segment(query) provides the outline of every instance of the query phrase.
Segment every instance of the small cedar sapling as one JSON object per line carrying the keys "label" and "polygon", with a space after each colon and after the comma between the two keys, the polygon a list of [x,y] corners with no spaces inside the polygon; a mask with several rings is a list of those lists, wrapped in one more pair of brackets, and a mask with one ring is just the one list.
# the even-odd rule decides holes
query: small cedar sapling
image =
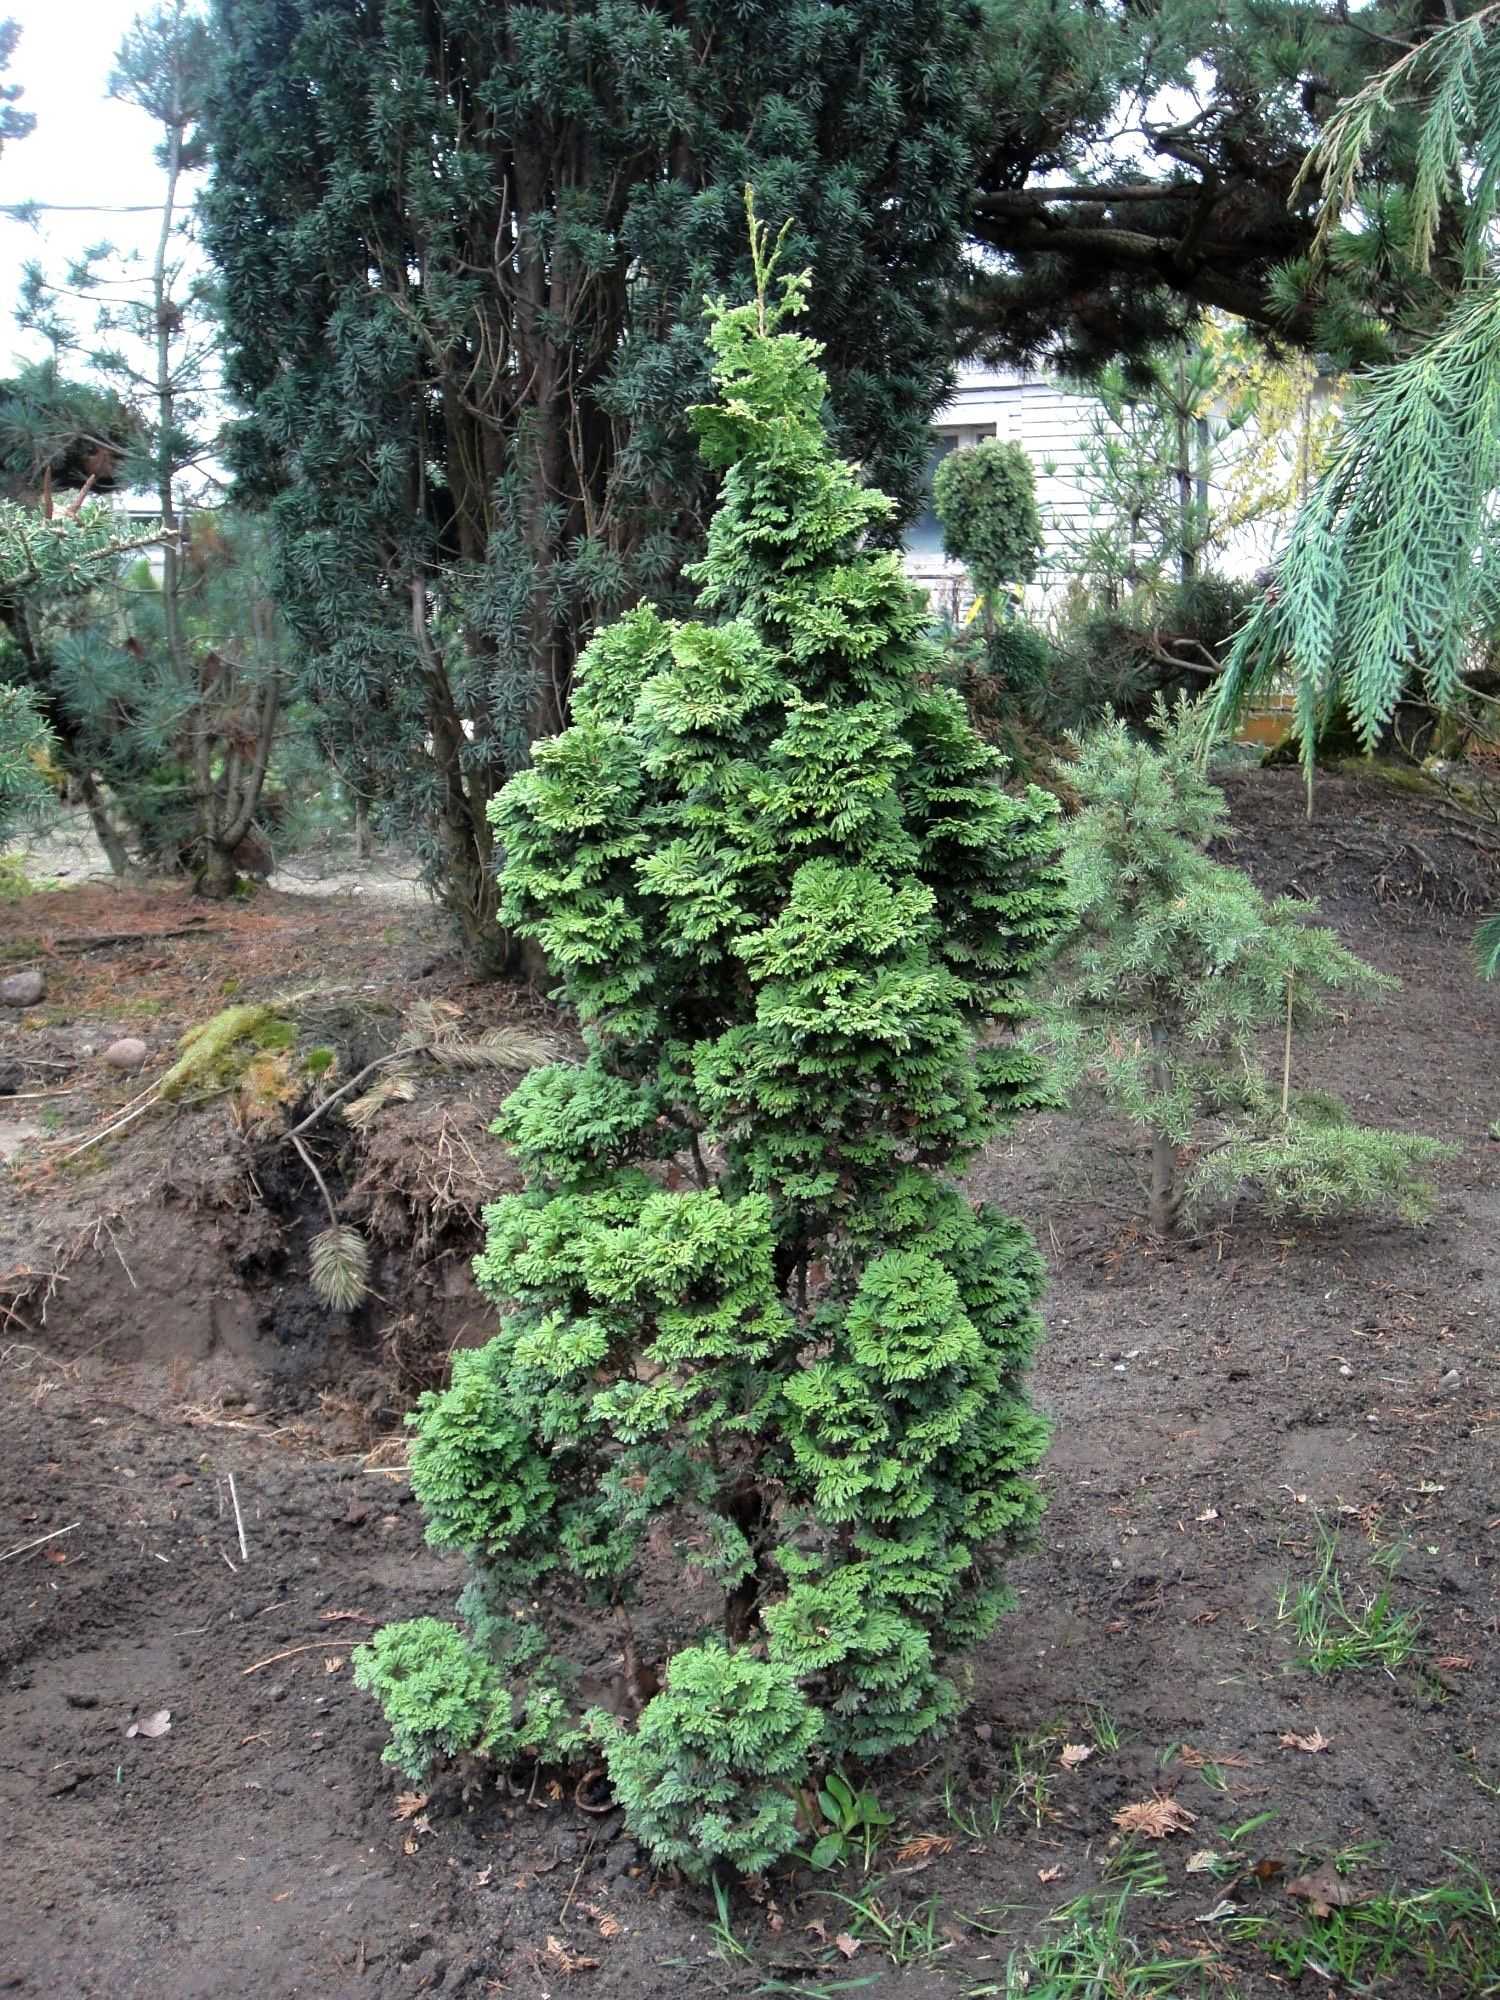
{"label": "small cedar sapling", "polygon": [[1023,448],[1011,442],[991,439],[945,456],[933,477],[933,505],[948,553],[964,564],[977,596],[978,629],[971,620],[948,636],[950,680],[961,694],[981,735],[998,743],[1021,770],[1037,761],[1036,746],[1027,744],[1025,720],[1041,706],[1054,665],[1048,635],[1020,614],[1016,587],[1034,577],[1043,539],[1031,463]]}
{"label": "small cedar sapling", "polygon": [[[1170,714],[1157,702],[1154,746],[1114,720],[1082,739],[1067,774],[1080,806],[1066,827],[1062,852],[1075,927],[1065,943],[1026,1045],[1048,1059],[1058,1093],[1073,1097],[1092,1087],[1151,1138],[1150,1223],[1160,1235],[1173,1232],[1184,1204],[1253,1187],[1268,1210],[1312,1217],[1386,1208],[1413,1222],[1430,1214],[1432,1191],[1421,1170],[1448,1151],[1432,1138],[1356,1126],[1342,1105],[1322,1093],[1292,1089],[1296,1032],[1328,1018],[1330,996],[1388,991],[1397,983],[1348,951],[1331,930],[1307,923],[1316,905],[1289,897],[1266,899],[1242,870],[1211,859],[1205,849],[1228,828],[1226,802],[1202,770],[1200,724],[1185,702]],[[1280,1061],[1271,1069],[1261,1059],[1262,1038],[1278,1030]],[[1180,1150],[1197,1154],[1185,1174]]]}
{"label": "small cedar sapling", "polygon": [[411,1772],[456,1749],[561,1760],[597,1742],[630,1826],[658,1857],[700,1876],[719,1863],[759,1870],[794,1845],[794,1795],[813,1766],[869,1758],[938,1731],[961,1707],[965,1660],[1007,1607],[1003,1560],[1030,1537],[1041,1508],[1031,1476],[1047,1437],[1022,1383],[1037,1336],[1041,1264],[1023,1228],[963,1194],[951,1177],[1001,1124],[1037,1100],[1037,1065],[1014,1040],[1028,976],[1054,938],[1062,902],[1052,798],[1008,795],[955,695],[932,684],[939,658],[898,558],[866,545],[893,509],[829,449],[817,344],[785,328],[803,308],[808,278],[785,276],[752,213],[756,300],[709,310],[718,402],[694,413],[705,456],[725,477],[704,560],[690,572],[706,622],[673,623],[642,606],[600,632],[578,663],[571,728],[543,743],[497,802],[506,922],[544,951],[582,1028],[585,1059],[532,1072],[500,1120],[527,1185],[490,1206],[479,1280],[503,1313],[499,1333],[416,1411],[411,1476],[434,1542],[470,1558],[458,1648],[380,1634],[358,1663],[396,1731],[388,1756]]}
{"label": "small cedar sapling", "polygon": [[948,553],[965,566],[984,605],[988,628],[1007,604],[1012,587],[1034,578],[1042,543],[1041,521],[1036,500],[1033,468],[1025,449],[1010,441],[989,439],[947,455],[938,466],[933,480],[933,505]]}

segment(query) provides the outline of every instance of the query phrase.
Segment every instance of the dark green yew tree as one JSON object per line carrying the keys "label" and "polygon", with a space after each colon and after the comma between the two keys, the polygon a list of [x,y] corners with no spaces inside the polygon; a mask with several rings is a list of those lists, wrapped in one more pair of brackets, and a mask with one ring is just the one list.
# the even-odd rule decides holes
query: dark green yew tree
{"label": "dark green yew tree", "polygon": [[971,102],[964,75],[973,0],[740,0],[577,0],[570,6],[492,0],[218,0],[208,244],[222,271],[234,386],[249,412],[233,450],[243,497],[274,498],[282,604],[302,647],[301,679],[345,771],[425,840],[436,882],[476,956],[500,952],[488,802],[536,739],[561,727],[576,653],[595,628],[644,596],[664,604],[680,593],[682,565],[699,553],[712,492],[684,414],[709,386],[699,311],[705,293],[744,282],[740,189],[752,178],[769,212],[800,217],[792,248],[821,274],[814,326],[825,343],[837,440],[909,507],[920,497],[930,416],[949,384],[952,355],[942,296],[961,259]]}
{"label": "dark green yew tree", "polygon": [[696,581],[701,620],[677,624],[642,606],[600,632],[579,663],[572,727],[545,743],[497,801],[506,919],[557,967],[586,1039],[585,1059],[533,1072],[508,1101],[501,1125],[528,1179],[490,1209],[481,1281],[503,1312],[501,1328],[417,1414],[411,1473],[435,1543],[470,1556],[464,1645],[412,1645],[391,1627],[361,1657],[361,1679],[382,1697],[408,1768],[455,1746],[548,1756],[573,1748],[590,1691],[615,1711],[588,1717],[633,1828],[659,1855],[700,1873],[718,1859],[759,1868],[792,1845],[792,1788],[812,1760],[876,1756],[941,1728],[963,1701],[963,1661],[1006,1608],[1003,1558],[1029,1535],[1041,1507],[1030,1477],[1046,1439],[1021,1383],[1038,1332],[1039,1258],[1019,1224],[967,1198],[950,1176],[1035,1096],[1035,1072],[1012,1040],[1024,980],[1058,925],[1053,799],[1008,796],[956,697],[930,681],[941,662],[898,557],[870,546],[895,509],[829,449],[818,343],[783,329],[805,300],[805,277],[777,281],[757,230],[757,303],[710,314],[718,403],[693,412],[706,459],[726,476]]}

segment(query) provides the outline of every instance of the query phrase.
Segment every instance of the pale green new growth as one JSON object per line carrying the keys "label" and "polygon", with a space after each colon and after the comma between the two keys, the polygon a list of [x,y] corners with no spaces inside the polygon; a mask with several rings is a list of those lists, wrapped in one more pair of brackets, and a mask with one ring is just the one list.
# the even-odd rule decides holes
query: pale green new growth
{"label": "pale green new growth", "polygon": [[822,1726],[818,1713],[785,1674],[766,1662],[710,1644],[674,1656],[664,1690],[647,1706],[636,1729],[627,1729],[611,1716],[598,1724],[616,1794],[635,1833],[658,1859],[699,1880],[723,1863],[753,1875],[782,1857],[796,1842],[796,1788],[804,1778]]}

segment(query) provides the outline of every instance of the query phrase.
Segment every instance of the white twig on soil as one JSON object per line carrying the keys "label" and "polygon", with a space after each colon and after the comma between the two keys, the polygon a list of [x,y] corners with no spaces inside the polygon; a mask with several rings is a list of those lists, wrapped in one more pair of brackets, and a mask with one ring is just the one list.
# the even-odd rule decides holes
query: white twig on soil
{"label": "white twig on soil", "polygon": [[50,1532],[15,1547],[0,1555],[0,1562],[6,1561],[12,1558],[76,1530],[82,1525],[80,1520],[67,1526]]}
{"label": "white twig on soil", "polygon": [[242,1561],[248,1562],[248,1551],[242,1515],[233,1474],[229,1473],[227,1478],[237,1531]]}
{"label": "white twig on soil", "polygon": [[286,1135],[316,1183],[322,1196],[329,1219],[329,1228],[336,1231],[340,1226],[337,1210],[326,1182],[309,1149],[295,1131]]}
{"label": "white twig on soil", "polygon": [[222,1558],[233,1574],[238,1575],[239,1571],[227,1554],[227,1552],[221,1549],[220,1552]]}

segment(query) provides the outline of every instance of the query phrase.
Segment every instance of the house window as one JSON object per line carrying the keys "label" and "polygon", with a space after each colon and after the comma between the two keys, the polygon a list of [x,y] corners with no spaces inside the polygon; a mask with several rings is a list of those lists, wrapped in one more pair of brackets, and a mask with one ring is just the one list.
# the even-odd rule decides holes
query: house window
{"label": "house window", "polygon": [[954,449],[969,447],[996,434],[995,424],[956,426],[935,429],[925,481],[925,502],[922,510],[906,532],[906,550],[909,556],[940,559],[944,553],[942,530],[931,504],[932,481],[938,465]]}

